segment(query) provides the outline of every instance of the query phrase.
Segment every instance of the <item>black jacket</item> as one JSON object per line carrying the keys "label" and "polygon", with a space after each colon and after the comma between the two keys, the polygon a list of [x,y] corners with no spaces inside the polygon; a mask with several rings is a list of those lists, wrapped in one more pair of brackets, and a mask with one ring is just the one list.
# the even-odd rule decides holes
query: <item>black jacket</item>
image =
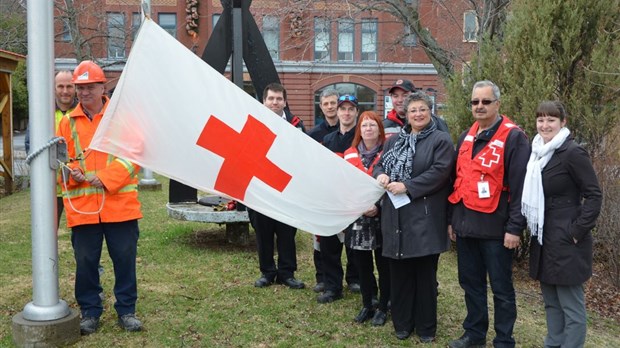
{"label": "black jacket", "polygon": [[[584,149],[569,138],[555,152],[542,172],[542,179],[545,198],[545,217],[543,231],[543,245],[538,244],[537,237],[532,238],[530,246],[530,276],[547,284],[562,285],[578,285],[589,279],[592,274],[592,238],[591,231],[600,212],[602,197],[597,178],[588,154]],[[576,244],[573,239],[577,240]]]}
{"label": "black jacket", "polygon": [[[436,131],[425,138],[418,140],[414,157],[412,178],[403,182],[412,202],[396,210],[389,198],[385,194],[382,202],[381,225],[383,240],[383,256],[394,259],[410,258],[436,254],[446,251],[449,247],[446,212],[448,203],[447,198],[451,191],[450,178],[454,160],[454,148],[448,132]],[[385,173],[381,159],[373,172],[373,178]],[[393,146],[398,137],[398,135],[389,138],[384,147],[384,153]]]}
{"label": "black jacket", "polygon": [[347,149],[351,146],[354,136],[355,132],[355,126],[352,129],[343,134],[341,133],[339,129],[326,135],[323,139],[323,145],[330,150],[338,155],[342,156]]}
{"label": "black jacket", "polygon": [[339,123],[337,123],[333,126],[330,126],[327,122],[323,122],[323,123],[317,125],[310,130],[307,134],[312,138],[318,142],[322,143],[324,138],[326,135],[339,129]]}
{"label": "black jacket", "polygon": [[[504,155],[504,185],[509,190],[502,192],[497,209],[492,213],[483,213],[466,208],[462,201],[452,206],[451,220],[453,231],[460,237],[466,237],[488,239],[503,239],[506,232],[520,236],[526,225],[526,221],[521,212],[521,198],[524,178],[530,153],[530,145],[526,135],[523,131],[516,127],[510,131],[506,141]],[[491,139],[501,123],[501,119],[491,128],[480,133],[474,141],[473,156],[479,153]],[[457,156],[468,129],[460,135],[457,148]]]}

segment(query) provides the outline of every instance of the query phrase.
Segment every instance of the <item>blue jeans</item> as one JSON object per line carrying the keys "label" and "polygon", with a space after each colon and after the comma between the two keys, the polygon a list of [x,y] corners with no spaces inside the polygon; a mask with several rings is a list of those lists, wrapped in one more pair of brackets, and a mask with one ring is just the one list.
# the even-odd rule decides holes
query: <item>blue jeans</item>
{"label": "blue jeans", "polygon": [[494,347],[515,347],[515,341],[512,335],[517,313],[515,295],[512,279],[512,261],[513,251],[503,246],[503,240],[495,240],[457,237],[458,266],[459,282],[465,293],[465,300],[468,313],[463,323],[465,334],[475,342],[480,341],[485,341],[489,323],[487,300],[487,272],[493,293],[494,311],[494,328],[497,335],[493,341]]}
{"label": "blue jeans", "polygon": [[118,316],[135,313],[135,305],[137,298],[136,260],[139,231],[137,219],[124,222],[95,224],[74,226],[72,230],[72,242],[76,264],[75,296],[81,310],[82,317],[100,317],[103,310],[102,301],[98,294],[102,291],[98,270],[102,249],[103,238],[105,238],[108,251],[113,264],[115,278],[114,293],[116,300],[114,306]]}

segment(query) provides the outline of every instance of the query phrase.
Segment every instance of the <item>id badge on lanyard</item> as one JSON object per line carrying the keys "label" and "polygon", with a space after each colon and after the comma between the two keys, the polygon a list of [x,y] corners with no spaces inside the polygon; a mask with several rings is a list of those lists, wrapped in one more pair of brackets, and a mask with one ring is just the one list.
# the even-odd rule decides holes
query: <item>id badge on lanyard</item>
{"label": "id badge on lanyard", "polygon": [[484,179],[484,174],[482,174],[477,186],[478,190],[478,194],[479,198],[490,198],[490,189],[489,182],[485,180]]}

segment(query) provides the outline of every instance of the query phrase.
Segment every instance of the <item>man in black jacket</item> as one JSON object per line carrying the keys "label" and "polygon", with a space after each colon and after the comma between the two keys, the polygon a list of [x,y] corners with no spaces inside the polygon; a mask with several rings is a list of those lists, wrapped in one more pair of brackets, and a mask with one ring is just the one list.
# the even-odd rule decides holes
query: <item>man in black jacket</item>
{"label": "man in black jacket", "polygon": [[449,237],[457,243],[459,283],[465,292],[467,315],[463,323],[464,335],[448,344],[452,348],[485,347],[489,322],[487,304],[487,273],[493,290],[494,310],[494,325],[496,336],[493,341],[494,347],[515,347],[515,341],[512,335],[517,313],[515,295],[512,279],[512,252],[519,246],[521,234],[527,223],[521,213],[521,199],[523,182],[530,153],[530,145],[524,132],[505,116],[499,113],[500,99],[500,90],[492,81],[479,81],[473,87],[471,105],[473,117],[476,121],[471,128],[460,136],[457,147],[456,176],[453,192],[448,199],[453,204],[451,224],[448,228]]}
{"label": "man in black jacket", "polygon": [[[261,277],[254,283],[255,287],[267,287],[275,281],[292,289],[301,289],[305,287],[304,283],[294,278],[294,273],[297,269],[295,236],[297,231],[295,227],[290,226],[252,210],[248,208],[249,219],[256,233],[257,247]],[[263,95],[263,103],[277,115],[301,130],[305,132],[302,120],[294,116],[287,115],[284,110],[287,104],[286,90],[280,83],[273,83],[266,86]],[[277,244],[278,256],[277,268],[274,259],[274,243]]]}

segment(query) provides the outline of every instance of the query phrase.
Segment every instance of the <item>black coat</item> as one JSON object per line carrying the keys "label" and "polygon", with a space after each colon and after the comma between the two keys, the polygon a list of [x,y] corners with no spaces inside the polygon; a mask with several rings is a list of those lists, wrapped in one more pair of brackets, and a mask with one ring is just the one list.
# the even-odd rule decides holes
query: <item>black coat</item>
{"label": "black coat", "polygon": [[[545,200],[545,217],[543,231],[543,245],[538,244],[537,237],[532,237],[530,249],[530,276],[547,284],[560,285],[580,285],[592,276],[592,238],[591,231],[600,212],[602,197],[597,178],[588,154],[584,149],[569,138],[555,152],[542,172],[542,177]],[[573,239],[577,240],[576,244]]]}
{"label": "black coat", "polygon": [[[381,225],[383,240],[383,256],[394,259],[400,259],[418,257],[441,253],[449,249],[449,240],[447,234],[447,219],[446,212],[448,203],[447,198],[451,190],[450,176],[454,160],[454,146],[448,133],[436,130],[427,137],[419,140],[416,145],[416,150],[413,160],[413,173],[412,178],[404,182],[411,202],[403,207],[396,209],[389,198],[385,195],[382,202]],[[385,173],[381,159],[373,171],[374,178]],[[384,148],[384,155],[393,145],[399,136],[395,135],[388,139]]]}

